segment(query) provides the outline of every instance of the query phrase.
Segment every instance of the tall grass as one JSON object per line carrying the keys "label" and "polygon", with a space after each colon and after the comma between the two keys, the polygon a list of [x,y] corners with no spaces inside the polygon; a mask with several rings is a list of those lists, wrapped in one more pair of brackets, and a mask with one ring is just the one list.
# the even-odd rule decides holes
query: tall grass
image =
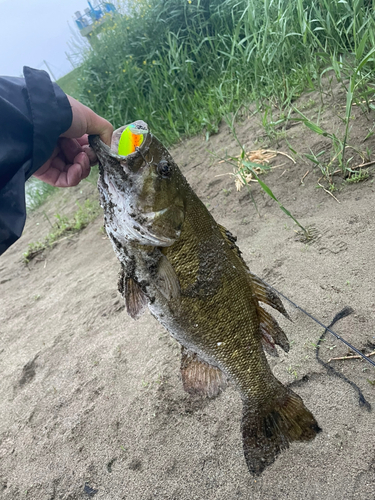
{"label": "tall grass", "polygon": [[[80,84],[80,98],[117,126],[142,118],[147,121],[155,133],[167,143],[172,143],[182,135],[195,133],[204,129],[209,133],[216,130],[223,115],[255,100],[260,104],[270,99],[281,109],[287,106],[307,87],[312,88],[325,68],[330,65],[344,78],[341,70],[357,63],[371,50],[375,41],[373,9],[375,2],[366,0],[342,0],[336,3],[329,0],[143,0],[128,4],[127,15],[118,16],[103,31],[85,60]],[[370,58],[363,69],[373,77],[374,60]]]}
{"label": "tall grass", "polygon": [[61,87],[64,92],[69,95],[76,98],[79,97],[79,93],[78,80],[80,77],[80,68],[75,68],[69,73],[57,80],[57,84]]}
{"label": "tall grass", "polygon": [[98,111],[106,115],[116,126],[143,116],[164,140],[174,141],[181,133],[193,133],[202,128],[215,129],[223,112],[234,111],[240,104],[256,99],[261,100],[273,97],[280,107],[285,106],[316,78],[331,56],[369,50],[374,40],[373,19],[363,1],[341,2],[309,2],[282,0],[278,2],[254,0],[246,2],[229,0],[222,2],[215,0],[195,1],[168,0],[144,4],[130,16],[118,17],[113,25],[104,32],[85,63],[81,90],[84,96]]}

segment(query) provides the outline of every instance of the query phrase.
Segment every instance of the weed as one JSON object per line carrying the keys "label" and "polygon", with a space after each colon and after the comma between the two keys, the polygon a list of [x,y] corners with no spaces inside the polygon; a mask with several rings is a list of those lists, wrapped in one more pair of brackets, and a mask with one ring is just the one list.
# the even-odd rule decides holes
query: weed
{"label": "weed", "polygon": [[336,348],[336,345],[325,345],[324,347],[327,349],[331,351],[332,350]]}
{"label": "weed", "polygon": [[364,181],[368,179],[370,174],[369,173],[368,169],[362,170],[361,169],[357,172],[353,172],[353,170],[351,174],[344,182],[347,184],[351,184],[358,183]]}
{"label": "weed", "polygon": [[28,246],[27,250],[23,255],[23,260],[25,264],[27,264],[34,258],[38,255],[42,253],[47,247],[47,246],[46,242],[42,242],[38,241],[38,242],[29,243]]}
{"label": "weed", "polygon": [[311,154],[305,154],[306,158],[307,158],[320,168],[323,175],[330,185],[332,185],[332,177],[335,172],[337,164],[338,164],[344,176],[348,165],[344,161],[344,154],[346,146],[347,135],[346,134],[344,140],[340,140],[334,133],[330,133],[320,127],[317,123],[310,120],[300,111],[296,107],[295,109],[302,118],[293,120],[298,121],[302,121],[304,125],[315,133],[324,137],[331,141],[331,156],[329,162],[324,162],[321,158],[325,152],[325,150],[320,151],[318,154],[314,154],[310,149]]}
{"label": "weed", "polygon": [[315,107],[316,105],[316,101],[310,98],[308,101],[301,106],[301,109],[305,111]]}
{"label": "weed", "polygon": [[297,368],[300,366],[298,365],[297,364],[295,369],[291,364],[287,369],[287,372],[291,375],[296,379],[298,378],[298,374],[296,368]]}
{"label": "weed", "polygon": [[[77,80],[81,99],[117,126],[143,118],[158,137],[167,144],[173,143],[183,135],[191,135],[205,129],[207,136],[217,131],[221,118],[227,113],[236,114],[241,106],[257,100],[259,109],[263,110],[263,121],[267,135],[274,136],[276,122],[272,117],[272,109],[285,110],[305,88],[313,89],[330,70],[346,89],[348,97],[345,118],[345,134],[340,139],[344,146],[347,141],[351,106],[353,102],[363,102],[364,108],[371,109],[372,53],[374,42],[374,21],[371,2],[361,0],[308,2],[301,0],[238,0],[205,0],[188,2],[184,0],[151,0],[147,2],[126,1],[126,10],[103,29],[100,38],[92,43],[92,49],[85,54],[85,60]],[[340,161],[345,165],[345,147]],[[313,103],[306,103],[305,110]]]}
{"label": "weed", "polygon": [[310,343],[305,344],[307,348],[311,349],[316,350],[318,346],[319,345],[313,342],[308,342]]}
{"label": "weed", "polygon": [[[330,56],[332,66],[327,67],[322,74],[333,69],[335,73],[338,81],[341,82],[346,92],[346,98],[345,115],[341,119],[344,125],[344,131],[341,137],[333,133],[326,131],[319,126],[319,124],[310,120],[298,109],[294,108],[302,118],[296,119],[301,121],[311,130],[315,133],[325,137],[331,141],[332,151],[330,160],[326,166],[317,161],[317,157],[310,158],[313,162],[319,166],[324,176],[332,186],[332,176],[335,172],[337,164],[344,178],[350,170],[349,165],[351,158],[347,160],[346,153],[349,147],[348,144],[353,103],[357,102],[361,105],[366,101],[369,94],[373,95],[374,91],[372,84],[367,83],[373,70],[373,61],[375,52],[375,48],[369,48],[369,52],[363,57],[364,49],[369,33],[366,31],[362,39],[357,41],[359,45],[355,47],[355,59],[354,63],[350,63],[350,58],[337,58],[335,53]],[[345,79],[349,80],[348,85]]]}
{"label": "weed", "polygon": [[34,258],[48,248],[50,248],[62,238],[80,231],[85,228],[88,224],[98,216],[100,212],[100,207],[98,201],[87,199],[82,206],[77,202],[78,209],[70,220],[67,216],[57,214],[55,215],[56,221],[53,225],[46,214],[45,215],[51,226],[51,230],[44,240],[33,243],[29,243],[27,251],[23,255],[23,260],[26,265]]}
{"label": "weed", "polygon": [[241,154],[237,157],[229,157],[225,159],[226,162],[234,167],[234,174],[237,184],[244,185],[246,186],[256,209],[258,211],[256,204],[249,186],[250,179],[251,180],[257,181],[260,186],[266,194],[272,198],[279,206],[282,211],[296,223],[303,232],[307,234],[306,230],[298,221],[281,203],[276,197],[268,185],[260,179],[259,175],[268,171],[269,170],[269,166],[261,161],[257,162],[251,161],[243,146],[239,140],[235,130],[234,123],[229,119],[227,114],[226,121],[241,150]]}

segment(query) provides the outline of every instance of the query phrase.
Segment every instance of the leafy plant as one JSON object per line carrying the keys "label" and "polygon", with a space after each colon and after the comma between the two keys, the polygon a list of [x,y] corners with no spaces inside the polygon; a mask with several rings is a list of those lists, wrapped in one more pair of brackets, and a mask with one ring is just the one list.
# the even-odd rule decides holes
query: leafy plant
{"label": "leafy plant", "polygon": [[299,222],[282,204],[276,197],[269,186],[259,177],[259,171],[263,173],[269,170],[268,166],[261,163],[256,163],[249,160],[243,146],[239,140],[234,127],[233,119],[231,120],[228,115],[225,117],[228,126],[241,149],[241,153],[239,157],[235,158],[230,157],[225,159],[225,161],[233,166],[235,171],[235,176],[239,177],[242,181],[242,182],[248,189],[253,202],[256,208],[256,204],[249,186],[247,178],[249,173],[253,179],[256,180],[265,193],[277,203],[282,211],[296,223],[302,231],[307,240],[309,237],[308,230],[305,229]]}
{"label": "leafy plant", "polygon": [[98,216],[100,212],[99,202],[87,199],[82,206],[77,202],[78,209],[70,220],[67,216],[58,214],[55,215],[56,221],[53,225],[47,218],[51,225],[51,231],[45,238],[43,241],[29,243],[27,250],[23,255],[23,260],[26,265],[34,258],[48,248],[50,248],[64,237],[78,232],[85,228],[88,224]]}
{"label": "leafy plant", "polygon": [[350,184],[362,182],[368,179],[370,174],[368,169],[362,170],[360,169],[359,171],[355,172],[353,171],[350,177],[348,177],[345,181],[346,184]]}
{"label": "leafy plant", "polygon": [[[334,70],[338,80],[341,81],[346,91],[346,98],[345,115],[342,119],[344,126],[344,130],[342,138],[321,128],[318,123],[311,121],[300,111],[296,108],[294,108],[302,118],[294,120],[300,120],[311,130],[315,133],[331,140],[332,148],[331,158],[327,164],[321,162],[316,155],[305,155],[319,166],[325,178],[332,184],[332,176],[335,171],[337,164],[344,178],[350,170],[349,162],[351,160],[346,158],[346,153],[348,146],[352,108],[355,101],[362,103],[362,99],[367,99],[369,93],[375,93],[372,84],[368,83],[367,88],[363,88],[365,82],[368,81],[373,71],[372,67],[374,62],[375,48],[373,48],[363,57],[364,48],[368,38],[367,31],[356,48],[355,56],[358,61],[356,65],[345,63],[342,59],[338,60],[335,55],[331,56],[332,66],[326,68],[324,71]],[[349,77],[349,84],[345,83],[344,76]],[[370,63],[371,68],[366,69]]]}

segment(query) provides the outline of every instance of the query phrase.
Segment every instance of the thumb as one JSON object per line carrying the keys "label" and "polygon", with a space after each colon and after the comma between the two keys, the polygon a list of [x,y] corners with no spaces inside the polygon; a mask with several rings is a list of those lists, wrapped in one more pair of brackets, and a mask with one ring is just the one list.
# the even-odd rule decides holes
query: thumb
{"label": "thumb", "polygon": [[113,129],[112,125],[105,119],[101,117],[89,108],[70,96],[67,95],[72,111],[72,123],[70,127],[62,136],[76,139],[85,134],[96,134],[100,136],[101,140],[110,146]]}

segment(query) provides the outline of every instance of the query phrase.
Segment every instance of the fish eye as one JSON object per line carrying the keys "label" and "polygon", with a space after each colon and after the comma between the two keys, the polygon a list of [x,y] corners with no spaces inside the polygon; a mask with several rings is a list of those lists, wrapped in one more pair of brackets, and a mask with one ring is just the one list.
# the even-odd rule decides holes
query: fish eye
{"label": "fish eye", "polygon": [[159,175],[163,178],[169,178],[171,174],[171,167],[167,160],[163,160],[159,162],[157,166],[157,171]]}

